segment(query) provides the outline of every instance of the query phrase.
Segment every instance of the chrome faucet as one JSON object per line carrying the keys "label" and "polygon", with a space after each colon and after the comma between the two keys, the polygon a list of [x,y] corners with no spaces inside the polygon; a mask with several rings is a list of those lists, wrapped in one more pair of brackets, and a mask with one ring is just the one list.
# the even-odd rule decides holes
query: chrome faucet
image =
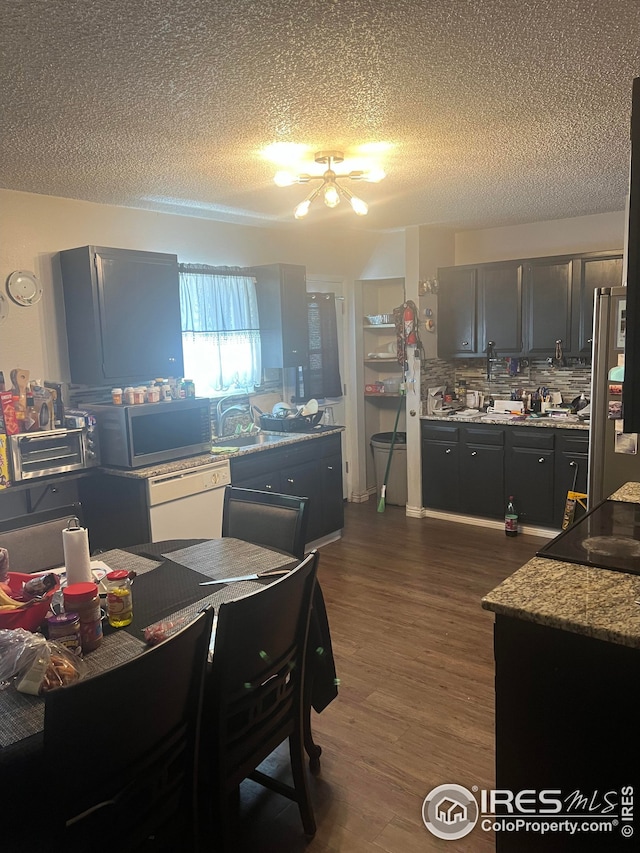
{"label": "chrome faucet", "polygon": [[218,434],[220,436],[225,436],[224,427],[225,419],[230,412],[237,411],[244,413],[249,413],[249,408],[248,404],[236,403],[229,406],[223,409],[223,404],[228,400],[232,399],[235,395],[227,395],[227,396],[219,399],[216,406],[216,410]]}

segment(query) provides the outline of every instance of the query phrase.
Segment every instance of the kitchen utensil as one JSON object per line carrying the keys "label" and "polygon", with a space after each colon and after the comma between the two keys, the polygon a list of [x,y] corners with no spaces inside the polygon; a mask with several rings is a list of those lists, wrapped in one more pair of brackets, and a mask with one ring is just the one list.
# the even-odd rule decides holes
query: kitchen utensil
{"label": "kitchen utensil", "polygon": [[295,413],[297,411],[289,405],[283,402],[280,402],[273,406],[272,414],[274,417],[283,418],[287,417]]}
{"label": "kitchen utensil", "polygon": [[228,584],[248,580],[257,580],[265,578],[281,576],[289,573],[290,569],[276,569],[274,570],[267,571],[260,573],[256,573],[239,576],[231,578],[224,578],[200,583],[200,586],[220,584]]}
{"label": "kitchen utensil", "polygon": [[319,407],[318,400],[311,398],[301,409],[301,415],[306,416],[315,415],[318,411]]}

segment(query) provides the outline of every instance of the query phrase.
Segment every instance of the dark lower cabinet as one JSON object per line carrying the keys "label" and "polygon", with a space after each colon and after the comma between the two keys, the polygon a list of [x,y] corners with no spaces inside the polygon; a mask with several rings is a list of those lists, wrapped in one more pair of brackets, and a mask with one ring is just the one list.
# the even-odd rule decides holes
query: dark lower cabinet
{"label": "dark lower cabinet", "polygon": [[554,493],[555,429],[513,427],[507,430],[507,447],[505,463],[505,497],[514,496],[520,522],[527,524],[552,525],[554,517]]}
{"label": "dark lower cabinet", "polygon": [[439,510],[460,512],[459,459],[460,455],[459,440],[459,428],[450,424],[435,425],[430,422],[422,422],[422,489],[424,506]]}
{"label": "dark lower cabinet", "polygon": [[307,441],[303,441],[280,448],[273,448],[263,452],[231,458],[231,480],[233,485],[295,495],[309,498],[309,520],[307,534],[308,543],[341,529],[344,525],[341,438],[339,433]]}
{"label": "dark lower cabinet", "polygon": [[[638,785],[637,698],[631,687],[640,679],[640,650],[586,636],[506,616],[496,615],[494,629],[496,789],[514,792],[560,791],[575,819],[600,817],[606,793],[620,815],[621,788]],[[637,849],[637,843],[624,835],[619,819],[611,832],[579,831],[572,836],[567,832],[496,832],[497,853],[608,853]],[[582,795],[582,805],[570,807],[581,799],[572,795],[575,791]],[[544,815],[554,821],[554,814]]]}
{"label": "dark lower cabinet", "polygon": [[[588,435],[577,431],[566,431],[556,437],[554,513],[553,527],[561,527],[563,519],[568,491],[575,491],[586,494],[588,479],[588,450],[589,442]],[[583,508],[576,507],[575,519],[584,512]]]}
{"label": "dark lower cabinet", "polygon": [[570,489],[586,493],[589,436],[587,431],[556,428],[506,426],[486,424],[457,425],[422,420],[422,504],[427,508],[491,518],[503,518],[508,497],[513,494],[521,523],[550,527],[561,528],[567,493]]}
{"label": "dark lower cabinet", "polygon": [[501,427],[489,425],[461,427],[462,439],[460,451],[460,503],[461,511],[468,514],[499,518],[504,515],[504,477],[503,473],[504,449],[504,431]]}

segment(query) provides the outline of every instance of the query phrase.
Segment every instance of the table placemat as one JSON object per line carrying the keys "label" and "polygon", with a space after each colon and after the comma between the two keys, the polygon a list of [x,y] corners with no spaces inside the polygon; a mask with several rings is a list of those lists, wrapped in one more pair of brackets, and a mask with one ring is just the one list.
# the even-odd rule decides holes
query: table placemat
{"label": "table placemat", "polygon": [[144,574],[156,569],[158,565],[158,561],[141,556],[141,555],[129,553],[120,549],[115,549],[94,555],[95,559],[101,560],[112,570],[121,570],[134,571],[139,575]]}
{"label": "table placemat", "polygon": [[292,568],[300,562],[290,555],[230,537],[210,540],[179,550],[167,552],[164,556],[175,562],[206,575],[210,579],[221,579],[265,571],[286,566],[290,563]]}

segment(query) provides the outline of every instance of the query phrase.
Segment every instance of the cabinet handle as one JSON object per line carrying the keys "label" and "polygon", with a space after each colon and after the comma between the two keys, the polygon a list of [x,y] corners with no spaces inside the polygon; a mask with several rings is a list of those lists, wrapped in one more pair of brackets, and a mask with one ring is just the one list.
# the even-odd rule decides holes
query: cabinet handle
{"label": "cabinet handle", "polygon": [[472,457],[474,457],[478,454],[477,453],[476,451],[472,451],[471,454]]}
{"label": "cabinet handle", "polygon": [[272,490],[272,486],[268,484],[266,486],[265,484],[265,489],[268,490]]}
{"label": "cabinet handle", "polygon": [[545,462],[545,458],[541,457],[541,459],[540,457],[538,461],[541,465],[542,464]]}
{"label": "cabinet handle", "polygon": [[287,482],[292,485],[294,484],[294,480],[291,478],[287,478]]}
{"label": "cabinet handle", "polygon": [[332,471],[333,469],[334,471],[333,466],[327,466],[327,470]]}
{"label": "cabinet handle", "polygon": [[467,341],[463,341],[461,345],[463,346],[461,347],[467,347],[469,346],[469,342]]}
{"label": "cabinet handle", "polygon": [[575,461],[571,461],[569,464],[570,467],[575,467],[577,463]]}
{"label": "cabinet handle", "polygon": [[445,454],[449,454],[451,453],[451,449],[449,448],[448,447],[445,451]]}

